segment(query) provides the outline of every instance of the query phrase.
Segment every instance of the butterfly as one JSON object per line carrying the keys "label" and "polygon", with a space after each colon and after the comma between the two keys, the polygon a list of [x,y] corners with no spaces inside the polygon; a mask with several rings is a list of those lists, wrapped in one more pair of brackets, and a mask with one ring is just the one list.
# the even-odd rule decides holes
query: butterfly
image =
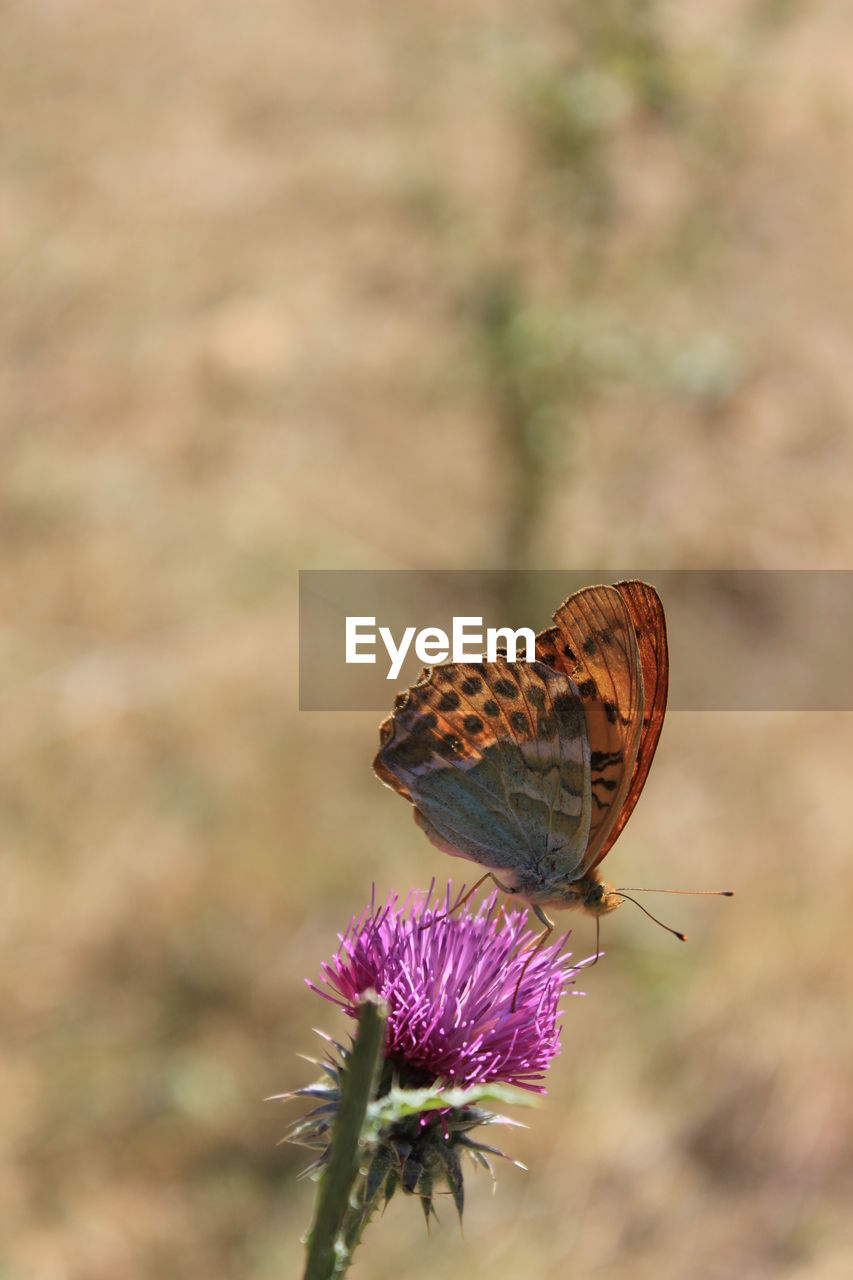
{"label": "butterfly", "polygon": [[553,616],[554,625],[537,636],[534,662],[452,663],[425,669],[416,683],[396,699],[393,712],[380,726],[380,747],[372,765],[379,778],[413,804],[415,820],[436,847],[484,866],[502,891],[522,896],[549,932],[553,926],[544,909],[578,908],[598,918],[619,906],[625,895],[600,879],[598,867],[624,827],[645,784],[663,726],[668,690],[668,649],[663,604],[653,587],[638,580],[589,587],[570,596]]}

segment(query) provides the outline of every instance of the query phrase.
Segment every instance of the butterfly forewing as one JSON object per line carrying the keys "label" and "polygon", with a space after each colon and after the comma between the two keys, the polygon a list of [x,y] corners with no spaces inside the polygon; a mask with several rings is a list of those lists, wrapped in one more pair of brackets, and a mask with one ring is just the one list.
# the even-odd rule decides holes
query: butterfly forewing
{"label": "butterfly forewing", "polygon": [[509,663],[500,658],[492,664],[450,664],[432,669],[397,702],[393,713],[380,728],[381,745],[373,766],[379,777],[413,802],[416,819],[436,846],[500,872],[507,883],[528,882],[555,871],[569,880],[575,878],[587,852],[591,819],[590,756],[582,698],[570,677],[539,663]]}
{"label": "butterfly forewing", "polygon": [[644,691],[640,655],[629,608],[619,591],[609,586],[593,586],[570,597],[554,615],[555,625],[536,638],[536,658],[571,677],[583,701],[590,752],[592,809],[589,842],[578,874],[588,871],[600,858],[631,789],[643,726]]}

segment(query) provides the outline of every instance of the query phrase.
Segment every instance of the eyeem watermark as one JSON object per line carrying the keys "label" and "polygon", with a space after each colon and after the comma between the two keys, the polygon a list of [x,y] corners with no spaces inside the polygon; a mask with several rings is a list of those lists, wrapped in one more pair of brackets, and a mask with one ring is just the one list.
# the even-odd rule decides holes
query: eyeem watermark
{"label": "eyeem watermark", "polygon": [[553,613],[569,595],[591,584],[638,578],[655,585],[664,603],[670,654],[669,711],[853,711],[853,570],[652,570],[636,565],[548,570],[301,570],[299,577],[299,706],[305,711],[367,711],[388,714],[389,690],[414,683],[421,667],[449,661],[493,660],[494,651],[504,646],[515,660],[532,660],[534,636],[550,626]]}
{"label": "eyeem watermark", "polygon": [[[439,627],[428,627],[418,630],[413,626],[405,627],[398,643],[389,627],[376,625],[375,616],[347,616],[345,626],[345,660],[347,664],[375,664],[380,640],[390,662],[386,677],[389,681],[397,679],[413,643],[415,656],[427,666],[443,662],[449,658],[454,662],[496,661],[500,649],[510,662],[535,660],[535,633],[531,628],[487,627],[484,634],[482,616],[453,616],[450,635]],[[523,657],[519,657],[520,646],[524,649]]]}

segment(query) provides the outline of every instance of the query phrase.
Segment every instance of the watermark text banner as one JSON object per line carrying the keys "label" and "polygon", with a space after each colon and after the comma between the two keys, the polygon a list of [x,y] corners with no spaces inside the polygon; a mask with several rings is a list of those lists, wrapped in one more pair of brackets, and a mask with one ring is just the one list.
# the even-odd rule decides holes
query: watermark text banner
{"label": "watermark text banner", "polygon": [[591,584],[639,578],[656,586],[665,606],[670,650],[670,709],[679,710],[853,710],[853,570],[595,570],[555,571],[304,570],[299,581],[300,635],[299,680],[301,710],[390,710],[394,694],[415,681],[423,667],[454,657],[454,642],[461,638],[466,661],[486,652],[489,639],[506,649],[507,632],[518,632],[518,658],[526,658],[526,633],[543,631],[566,596]]}

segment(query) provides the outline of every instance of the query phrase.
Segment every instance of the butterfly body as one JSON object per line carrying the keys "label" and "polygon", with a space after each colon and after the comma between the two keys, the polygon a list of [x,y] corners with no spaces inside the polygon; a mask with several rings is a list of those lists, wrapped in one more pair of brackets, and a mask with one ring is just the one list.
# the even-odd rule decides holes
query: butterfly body
{"label": "butterfly body", "polygon": [[558,910],[573,909],[581,910],[595,918],[610,913],[621,905],[622,899],[612,886],[600,879],[594,870],[579,879],[566,883],[556,880],[552,882],[545,878],[539,883],[530,885],[526,892],[524,888],[514,890],[535,908]]}
{"label": "butterfly body", "polygon": [[655,590],[646,584],[630,582],[589,588],[570,597],[554,615],[554,626],[536,638],[536,662],[453,663],[425,670],[420,680],[396,700],[394,712],[380,727],[380,748],[373,765],[379,778],[413,803],[416,821],[437,847],[487,867],[502,888],[525,899],[547,925],[543,909],[580,909],[596,917],[616,909],[622,897],[601,880],[597,868],[624,825],[642,789],[660,733],[666,701],[668,662],[663,608]]}

